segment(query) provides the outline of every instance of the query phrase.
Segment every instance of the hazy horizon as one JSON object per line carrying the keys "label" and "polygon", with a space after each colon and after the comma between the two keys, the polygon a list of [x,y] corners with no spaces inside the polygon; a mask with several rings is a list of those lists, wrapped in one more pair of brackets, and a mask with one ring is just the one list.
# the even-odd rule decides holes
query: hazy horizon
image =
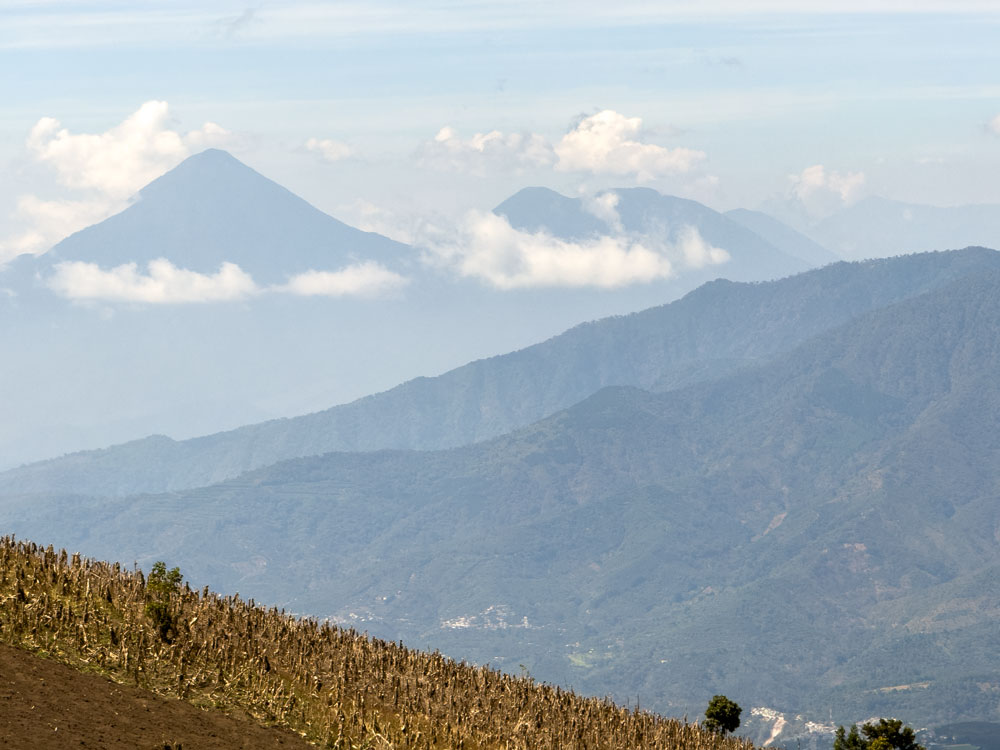
{"label": "hazy horizon", "polygon": [[272,5],[163,3],[9,2],[0,7],[5,113],[0,122],[0,161],[8,177],[0,187],[0,262],[20,252],[41,252],[66,235],[120,210],[140,187],[206,146],[219,146],[342,221],[407,242],[426,240],[428,230],[458,237],[471,212],[485,212],[523,186],[542,185],[568,195],[592,197],[609,188],[642,185],[721,209],[764,207],[786,222],[813,222],[871,195],[937,206],[1000,202],[1000,90],[990,76],[1000,59],[995,39],[1000,13],[988,2],[791,3],[755,2],[577,4],[367,4],[361,7],[290,1]]}

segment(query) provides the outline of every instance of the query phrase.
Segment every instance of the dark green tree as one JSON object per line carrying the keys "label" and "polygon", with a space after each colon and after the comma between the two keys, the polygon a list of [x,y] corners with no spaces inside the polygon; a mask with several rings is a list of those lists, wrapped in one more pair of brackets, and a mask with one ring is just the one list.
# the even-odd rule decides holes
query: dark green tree
{"label": "dark green tree", "polygon": [[183,579],[180,570],[176,567],[168,571],[164,562],[158,561],[153,566],[146,582],[146,599],[145,612],[155,626],[160,637],[167,642],[172,642],[176,634],[176,617],[173,613],[171,605],[171,595],[178,590]]}
{"label": "dark green tree", "polygon": [[740,715],[742,711],[740,706],[723,695],[715,695],[711,700],[705,712],[705,717],[704,727],[708,730],[722,734],[730,733],[740,726]]}
{"label": "dark green tree", "polygon": [[916,742],[914,730],[908,726],[904,726],[901,720],[895,719],[879,719],[877,723],[867,723],[862,726],[860,734],[856,725],[852,726],[848,733],[842,725],[837,729],[833,750],[926,750]]}

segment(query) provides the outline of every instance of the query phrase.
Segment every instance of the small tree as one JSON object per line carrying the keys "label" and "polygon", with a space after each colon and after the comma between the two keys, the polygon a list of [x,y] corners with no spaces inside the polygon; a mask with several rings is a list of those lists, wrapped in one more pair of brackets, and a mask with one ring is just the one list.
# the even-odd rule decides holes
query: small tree
{"label": "small tree", "polygon": [[926,750],[916,742],[914,730],[907,726],[903,726],[902,720],[894,719],[879,719],[877,723],[867,723],[862,726],[860,735],[856,725],[852,726],[850,732],[846,732],[843,726],[839,727],[836,734],[833,750]]}
{"label": "small tree", "polygon": [[170,604],[172,594],[180,588],[183,577],[177,567],[168,571],[164,562],[158,561],[153,566],[146,582],[146,593],[147,601],[145,607],[146,614],[151,620],[161,638],[168,643],[172,642],[176,634],[176,618],[173,614]]}
{"label": "small tree", "polygon": [[705,728],[711,731],[723,734],[735,731],[740,725],[740,715],[742,710],[740,706],[723,695],[715,695],[711,700],[705,712]]}

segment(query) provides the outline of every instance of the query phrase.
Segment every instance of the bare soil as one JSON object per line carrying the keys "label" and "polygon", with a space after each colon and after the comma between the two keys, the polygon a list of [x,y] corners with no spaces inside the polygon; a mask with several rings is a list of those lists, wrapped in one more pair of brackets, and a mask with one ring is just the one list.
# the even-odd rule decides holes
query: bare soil
{"label": "bare soil", "polygon": [[248,719],[237,719],[215,711],[203,710],[180,700],[165,698],[137,688],[118,684],[98,675],[88,674],[24,651],[0,644],[0,747],[37,749],[86,748],[117,750],[179,750],[305,750],[312,747],[297,735],[284,730],[262,726]]}

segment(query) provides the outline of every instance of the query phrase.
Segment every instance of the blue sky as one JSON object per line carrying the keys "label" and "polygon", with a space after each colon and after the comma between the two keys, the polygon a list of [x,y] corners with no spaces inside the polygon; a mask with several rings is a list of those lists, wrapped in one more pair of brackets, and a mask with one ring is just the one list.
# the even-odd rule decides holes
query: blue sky
{"label": "blue sky", "polygon": [[[1000,5],[996,2],[616,2],[384,2],[356,3],[20,2],[0,1],[0,164],[7,176],[0,187],[0,260],[19,250],[39,251],[65,233],[120,207],[147,179],[204,146],[218,145],[341,219],[410,240],[427,221],[441,226],[472,209],[488,209],[524,185],[546,185],[568,194],[589,194],[608,187],[639,184],[696,199],[720,209],[793,200],[812,220],[868,194],[941,205],[1000,200]],[[58,122],[30,143],[32,131],[44,117]],[[143,126],[122,126],[149,101]],[[610,113],[601,132],[587,126],[600,113]]]}

